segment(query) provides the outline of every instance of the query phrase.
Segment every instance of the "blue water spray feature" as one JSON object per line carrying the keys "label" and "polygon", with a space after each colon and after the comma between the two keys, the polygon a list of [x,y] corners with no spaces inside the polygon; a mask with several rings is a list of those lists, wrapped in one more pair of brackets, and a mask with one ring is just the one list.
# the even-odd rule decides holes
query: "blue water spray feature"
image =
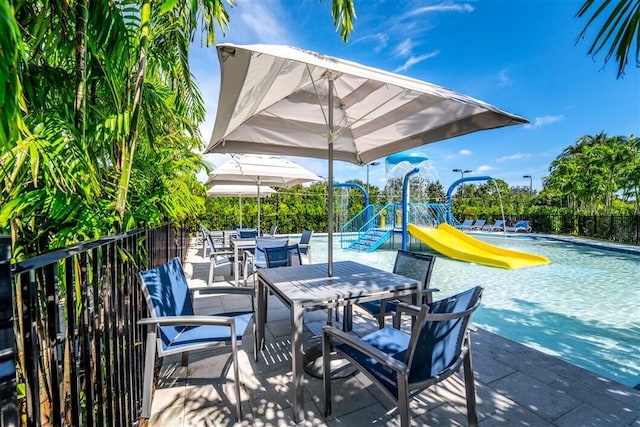
{"label": "blue water spray feature", "polygon": [[453,191],[459,184],[470,181],[486,181],[493,180],[493,178],[489,176],[480,176],[476,177],[468,177],[459,179],[453,183],[449,188],[446,195],[446,222],[451,225],[453,222],[452,210],[451,208]]}
{"label": "blue water spray feature", "polygon": [[361,191],[364,197],[365,206],[364,209],[366,209],[366,222],[370,221],[369,220],[371,215],[369,207],[370,203],[369,194],[367,190],[361,185],[356,183],[350,182],[345,183],[334,183],[332,187],[344,187],[355,188]]}
{"label": "blue water spray feature", "polygon": [[430,160],[424,153],[414,152],[405,152],[403,153],[397,153],[389,156],[384,160],[388,169],[389,166],[396,167],[404,163],[409,165],[413,168],[405,174],[403,179],[402,196],[402,249],[407,251],[408,243],[408,232],[407,227],[409,220],[409,211],[408,207],[409,199],[408,193],[409,187],[408,183],[411,176],[419,172],[420,172],[420,165]]}
{"label": "blue water spray feature", "polygon": [[369,194],[365,188],[359,184],[350,182],[346,182],[348,183],[335,183],[334,182],[333,187],[349,187],[356,188],[362,192],[365,200],[365,207],[370,205],[369,204]]}
{"label": "blue water spray feature", "polygon": [[419,172],[419,168],[415,168],[406,174],[403,181],[402,202],[403,219],[402,228],[402,250],[407,250],[408,246],[408,234],[407,225],[409,221],[408,198],[409,180],[411,176]]}

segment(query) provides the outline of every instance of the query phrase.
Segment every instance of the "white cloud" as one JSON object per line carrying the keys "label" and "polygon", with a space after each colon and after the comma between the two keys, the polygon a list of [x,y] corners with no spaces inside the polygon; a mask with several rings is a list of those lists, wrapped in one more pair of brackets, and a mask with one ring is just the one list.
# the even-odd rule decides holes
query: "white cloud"
{"label": "white cloud", "polygon": [[388,44],[388,38],[389,38],[386,34],[380,33],[371,34],[356,38],[349,42],[352,46],[358,44],[373,41],[375,44],[373,51],[377,53],[380,52],[386,48]]}
{"label": "white cloud", "polygon": [[394,50],[394,54],[397,56],[405,57],[411,54],[413,43],[411,39],[406,39],[398,45]]}
{"label": "white cloud", "polygon": [[[243,9],[238,17],[245,32],[254,34],[256,40],[262,43],[284,44],[291,43],[292,38],[289,34],[286,26],[282,24],[282,20],[277,18],[273,11],[278,10],[281,6],[276,6],[267,2],[252,2],[249,4],[243,2],[243,5],[238,5],[238,9]],[[241,34],[237,27],[234,27],[234,34]],[[239,24],[234,21],[234,25]]]}
{"label": "white cloud", "polygon": [[498,77],[498,84],[501,86],[505,86],[510,84],[511,83],[511,79],[508,75],[508,69],[504,69],[499,72]]}
{"label": "white cloud", "polygon": [[481,165],[474,170],[477,172],[486,172],[492,170],[496,169],[492,167],[493,166],[485,165]]}
{"label": "white cloud", "polygon": [[469,13],[474,11],[475,9],[473,6],[467,3],[463,4],[446,4],[442,3],[436,5],[428,6],[417,8],[408,13],[408,16],[416,16],[421,15],[426,13],[439,12],[452,12]]}
{"label": "white cloud", "polygon": [[472,153],[472,151],[467,149],[461,149],[459,152],[460,155],[465,155],[463,156],[471,155]]}
{"label": "white cloud", "polygon": [[402,65],[394,70],[395,73],[403,72],[407,70],[412,66],[425,60],[437,56],[439,53],[439,51],[432,52],[417,56],[412,56]]}
{"label": "white cloud", "polygon": [[538,128],[547,125],[560,121],[564,120],[564,114],[554,116],[550,116],[536,117],[532,124],[526,124],[524,127],[528,129]]}
{"label": "white cloud", "polygon": [[527,153],[515,153],[515,154],[499,157],[501,158],[496,159],[496,162],[500,162],[512,160],[519,160],[532,157],[531,156],[531,154]]}

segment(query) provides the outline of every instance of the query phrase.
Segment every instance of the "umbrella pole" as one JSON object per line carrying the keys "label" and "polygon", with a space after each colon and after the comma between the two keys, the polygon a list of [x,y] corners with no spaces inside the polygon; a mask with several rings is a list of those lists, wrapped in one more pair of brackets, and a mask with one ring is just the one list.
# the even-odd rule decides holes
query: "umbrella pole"
{"label": "umbrella pole", "polygon": [[260,178],[258,178],[257,183],[257,195],[258,199],[257,201],[258,211],[257,216],[257,228],[258,236],[260,235],[261,223],[261,211],[260,190]]}
{"label": "umbrella pole", "polygon": [[333,171],[333,141],[334,137],[333,114],[333,95],[334,85],[333,76],[330,75],[328,81],[328,126],[329,130],[328,141],[328,256],[327,273],[328,277],[333,277],[333,243],[334,213]]}

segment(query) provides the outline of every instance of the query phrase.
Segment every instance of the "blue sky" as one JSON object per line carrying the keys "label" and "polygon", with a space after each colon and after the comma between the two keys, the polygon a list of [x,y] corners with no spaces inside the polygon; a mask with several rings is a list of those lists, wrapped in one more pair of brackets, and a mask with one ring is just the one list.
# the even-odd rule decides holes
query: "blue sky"
{"label": "blue sky", "polygon": [[[617,64],[612,61],[605,66],[602,53],[595,57],[587,54],[597,26],[590,30],[584,40],[575,43],[587,20],[575,16],[584,0],[481,0],[475,1],[355,0],[357,18],[348,43],[344,44],[335,30],[330,13],[331,0],[237,0],[235,7],[230,8],[230,27],[224,35],[217,31],[217,42],[285,44],[334,56],[437,84],[481,100],[528,119],[530,124],[485,131],[426,145],[418,150],[431,158],[432,173],[446,188],[461,175],[451,171],[456,168],[474,170],[464,176],[487,175],[505,180],[512,186],[529,186],[529,180],[522,175],[531,175],[534,190],[540,189],[550,163],[579,137],[604,132],[609,135],[640,135],[640,70],[631,63],[622,79],[616,79]],[[192,71],[205,99],[207,115],[201,129],[205,147],[213,130],[220,83],[219,66],[215,47],[202,47],[197,36],[191,52]],[[366,167],[336,161],[334,172],[336,183],[355,178],[366,181]],[[326,160],[290,157],[322,177],[327,175]],[[386,178],[384,159],[380,159],[382,165],[370,167],[370,183],[382,187]],[[223,155],[207,155],[212,163],[219,164],[230,157]]]}

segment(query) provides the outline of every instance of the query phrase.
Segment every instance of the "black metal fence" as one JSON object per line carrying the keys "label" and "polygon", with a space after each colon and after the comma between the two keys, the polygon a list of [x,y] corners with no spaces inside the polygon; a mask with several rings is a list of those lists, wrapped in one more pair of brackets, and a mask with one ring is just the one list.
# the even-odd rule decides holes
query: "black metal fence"
{"label": "black metal fence", "polygon": [[543,215],[530,215],[525,219],[529,219],[534,231],[543,233],[573,235],[581,237],[605,240],[618,243],[636,245],[640,245],[640,215],[610,216],[592,216],[582,215],[552,214],[545,214]]}
{"label": "black metal fence", "polygon": [[18,409],[22,424],[30,426],[48,425],[57,426],[131,426],[137,423],[142,391],[145,331],[136,322],[147,315],[147,309],[137,278],[138,271],[158,265],[174,257],[184,258],[189,239],[185,231],[165,226],[156,229],[131,232],[45,254],[14,265],[11,274],[13,282],[15,340],[17,347],[13,390],[19,389]]}

